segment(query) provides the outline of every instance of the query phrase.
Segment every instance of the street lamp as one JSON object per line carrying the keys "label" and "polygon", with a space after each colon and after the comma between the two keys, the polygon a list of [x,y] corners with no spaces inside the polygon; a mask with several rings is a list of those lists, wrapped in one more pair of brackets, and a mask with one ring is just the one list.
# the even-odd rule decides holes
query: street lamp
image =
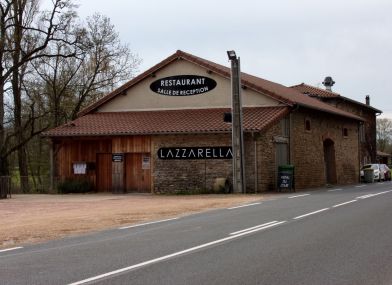
{"label": "street lamp", "polygon": [[246,191],[245,181],[244,158],[243,126],[242,117],[242,106],[241,97],[240,90],[241,92],[240,83],[240,58],[237,58],[235,51],[227,51],[228,58],[231,62],[231,75],[232,97],[232,147],[233,157],[232,161],[233,169],[233,192],[238,193],[245,193]]}
{"label": "street lamp", "polygon": [[236,54],[234,50],[230,51],[227,51],[228,56],[229,60],[233,60],[237,59]]}

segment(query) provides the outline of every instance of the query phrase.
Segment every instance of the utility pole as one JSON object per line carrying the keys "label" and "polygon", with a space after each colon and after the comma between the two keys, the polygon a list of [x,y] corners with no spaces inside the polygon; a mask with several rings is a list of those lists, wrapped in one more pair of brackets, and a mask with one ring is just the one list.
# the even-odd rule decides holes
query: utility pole
{"label": "utility pole", "polygon": [[231,62],[231,75],[232,97],[232,147],[233,157],[232,161],[233,169],[233,193],[245,193],[246,191],[245,181],[244,156],[243,124],[242,113],[241,91],[240,66],[240,58],[237,58],[235,51],[227,51],[228,57]]}

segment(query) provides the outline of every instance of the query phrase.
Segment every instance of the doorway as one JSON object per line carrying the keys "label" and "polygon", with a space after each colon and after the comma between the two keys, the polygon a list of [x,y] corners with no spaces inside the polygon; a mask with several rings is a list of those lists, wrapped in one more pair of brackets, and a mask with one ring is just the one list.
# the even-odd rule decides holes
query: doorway
{"label": "doorway", "polygon": [[125,159],[125,188],[126,192],[147,193],[151,193],[151,180],[150,153],[127,153]]}
{"label": "doorway", "polygon": [[99,192],[111,192],[112,190],[112,154],[110,153],[99,153],[98,155],[97,153],[96,172],[96,190]]}
{"label": "doorway", "polygon": [[333,140],[329,139],[325,139],[323,143],[324,153],[324,159],[325,173],[326,183],[329,184],[337,184],[336,168],[335,153],[335,149]]}

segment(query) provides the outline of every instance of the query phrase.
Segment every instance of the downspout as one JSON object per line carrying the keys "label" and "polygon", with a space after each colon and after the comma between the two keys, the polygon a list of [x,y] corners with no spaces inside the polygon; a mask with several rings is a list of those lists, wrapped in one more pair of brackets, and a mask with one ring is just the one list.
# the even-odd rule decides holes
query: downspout
{"label": "downspout", "polygon": [[357,182],[361,182],[360,178],[361,160],[362,147],[361,136],[360,129],[361,131],[361,124],[363,124],[363,122],[359,122],[358,125],[358,157],[358,165],[359,167],[357,173]]}
{"label": "downspout", "polygon": [[257,160],[258,162],[257,155],[257,142],[256,137],[253,131],[252,133],[252,137],[254,141],[254,162],[255,180],[255,194],[258,193],[258,169]]}
{"label": "downspout", "polygon": [[293,138],[291,134],[294,132],[292,132],[293,128],[293,113],[299,110],[299,106],[297,103],[290,113],[289,118],[289,164],[294,166],[293,181],[293,188],[295,192],[295,186],[296,188],[295,184],[296,178],[295,180],[296,172],[295,167],[293,161],[293,153],[292,149],[293,143]]}

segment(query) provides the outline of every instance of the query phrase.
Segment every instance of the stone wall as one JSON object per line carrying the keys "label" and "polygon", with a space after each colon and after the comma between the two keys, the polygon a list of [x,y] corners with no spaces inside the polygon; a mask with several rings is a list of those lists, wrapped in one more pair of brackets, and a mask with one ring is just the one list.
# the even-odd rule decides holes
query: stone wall
{"label": "stone wall", "polygon": [[[167,160],[159,159],[157,155],[159,148],[166,147],[202,147],[225,146],[231,146],[231,134],[195,134],[193,135],[169,135],[153,136],[152,141],[152,160],[153,166],[152,171],[153,189],[154,193],[182,193],[200,191],[212,191],[213,185],[217,178],[227,178],[232,179],[232,159],[199,159],[181,160],[173,159]],[[254,143],[250,134],[246,134],[245,139],[245,163],[246,191],[253,194],[255,190],[255,176]]]}
{"label": "stone wall", "polygon": [[209,134],[207,135],[168,135],[154,136],[152,139],[152,146],[151,153],[153,165],[152,173],[153,189],[154,193],[183,193],[189,191],[198,191],[211,190],[214,182],[216,178],[230,177],[231,173],[231,159],[211,159],[179,160],[175,159],[169,160],[163,160],[158,158],[157,153],[160,147],[200,147],[227,146],[231,146],[231,138],[230,134]]}
{"label": "stone wall", "polygon": [[277,170],[276,159],[276,151],[274,141],[274,137],[280,136],[281,132],[280,124],[276,124],[269,129],[265,132],[260,134],[256,137],[257,145],[257,178],[258,184],[257,192],[262,192],[274,190],[276,189]]}
{"label": "stone wall", "polygon": [[357,103],[354,103],[349,101],[341,100],[341,98],[332,99],[324,100],[325,103],[332,105],[337,108],[341,109],[354,114],[363,118],[364,120],[363,127],[364,125],[364,137],[360,143],[360,155],[361,165],[368,163],[376,162],[376,150],[377,146],[376,139],[376,115],[374,110],[366,106],[363,106]]}
{"label": "stone wall", "polygon": [[[291,116],[291,123],[292,129],[291,136],[291,162],[295,167],[296,188],[300,189],[304,188],[324,186],[326,183],[326,178],[324,160],[324,148],[323,143],[325,139],[330,139],[334,142],[337,184],[352,184],[358,182],[359,172],[359,156],[358,133],[358,122],[353,120],[320,112],[301,109],[301,111],[294,112]],[[311,130],[305,130],[305,120],[310,120]],[[343,136],[343,128],[347,128],[348,136]]]}
{"label": "stone wall", "polygon": [[[326,171],[324,161],[324,147],[323,142],[327,139],[334,141],[336,174],[336,184],[352,184],[358,182],[359,176],[359,156],[358,121],[302,108],[290,115],[290,132],[291,138],[286,140],[289,146],[290,163],[295,166],[295,189],[318,187],[326,185]],[[195,134],[191,135],[167,135],[153,136],[151,148],[152,164],[152,175],[153,193],[178,193],[211,191],[216,178],[232,178],[232,159],[215,159],[167,160],[159,159],[157,155],[158,149],[162,147],[198,147],[231,146],[231,134]],[[246,192],[251,193],[275,190],[277,181],[276,146],[275,140],[282,137],[281,124],[277,123],[264,132],[245,135],[245,162]],[[305,120],[310,120],[311,130],[305,130]],[[343,128],[347,129],[347,137],[343,133]]]}

